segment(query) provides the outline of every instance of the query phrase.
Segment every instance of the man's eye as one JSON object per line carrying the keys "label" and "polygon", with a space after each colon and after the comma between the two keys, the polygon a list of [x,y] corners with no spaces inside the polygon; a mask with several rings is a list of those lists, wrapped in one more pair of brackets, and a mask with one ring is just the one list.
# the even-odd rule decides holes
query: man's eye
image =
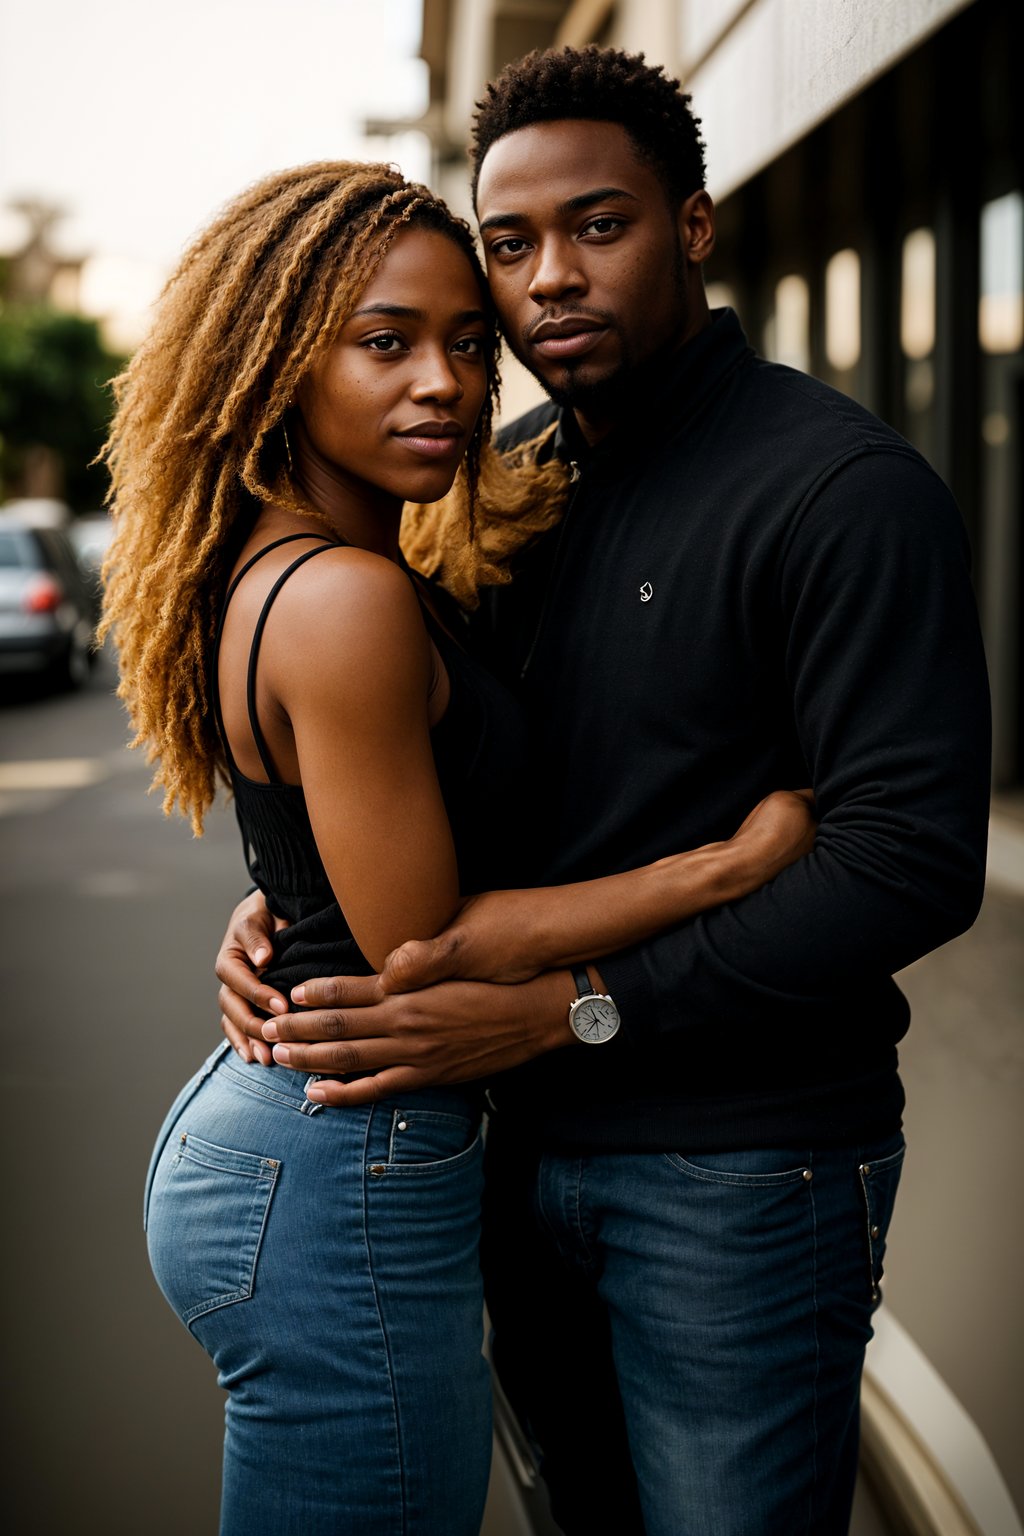
{"label": "man's eye", "polygon": [[498,255],[513,256],[520,254],[527,248],[527,242],[519,237],[506,237],[491,243],[491,252]]}
{"label": "man's eye", "polygon": [[595,234],[599,236],[612,234],[622,227],[622,220],[609,216],[601,216],[591,220],[584,226],[583,233]]}

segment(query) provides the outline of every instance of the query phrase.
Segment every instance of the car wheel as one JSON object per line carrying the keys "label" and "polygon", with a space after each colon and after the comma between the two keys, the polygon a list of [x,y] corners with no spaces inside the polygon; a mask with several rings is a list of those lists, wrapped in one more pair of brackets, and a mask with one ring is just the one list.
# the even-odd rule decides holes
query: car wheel
{"label": "car wheel", "polygon": [[90,655],[88,645],[83,643],[77,634],[73,632],[69,640],[66,650],[55,665],[52,674],[52,680],[55,687],[62,691],[76,691],[84,685],[89,675],[90,667]]}

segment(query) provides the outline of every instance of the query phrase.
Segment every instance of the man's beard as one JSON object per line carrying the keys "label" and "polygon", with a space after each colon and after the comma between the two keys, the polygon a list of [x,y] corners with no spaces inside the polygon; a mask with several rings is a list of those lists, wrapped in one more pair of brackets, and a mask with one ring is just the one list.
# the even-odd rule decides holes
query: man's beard
{"label": "man's beard", "polygon": [[618,414],[635,384],[634,376],[636,366],[631,359],[624,358],[610,374],[590,381],[577,376],[585,364],[578,369],[571,365],[566,365],[564,381],[560,384],[554,384],[537,375],[538,380],[548,395],[558,406],[579,411],[585,418],[604,419]]}
{"label": "man's beard", "polygon": [[[551,384],[534,369],[530,369],[551,399],[560,407],[573,409],[586,419],[596,422],[611,422],[623,414],[640,398],[645,397],[667,361],[677,351],[678,333],[667,334],[663,343],[639,359],[625,334],[620,331],[621,357],[617,366],[608,374],[590,381],[578,376],[586,370],[587,358],[564,364],[563,383]],[[688,288],[685,258],[681,243],[677,238],[673,255],[671,278],[673,295],[681,323],[685,320]]]}

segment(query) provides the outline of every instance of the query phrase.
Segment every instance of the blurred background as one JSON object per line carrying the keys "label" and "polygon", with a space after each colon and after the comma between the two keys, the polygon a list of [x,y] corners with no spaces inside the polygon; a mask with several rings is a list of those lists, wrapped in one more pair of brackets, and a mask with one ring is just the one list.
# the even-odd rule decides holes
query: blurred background
{"label": "blurred background", "polygon": [[[472,105],[490,75],[534,46],[596,42],[639,50],[685,80],[703,121],[721,238],[708,273],[712,302],[734,304],[758,349],[848,391],[914,441],[953,487],[969,530],[995,702],[995,773],[988,895],[974,930],[903,974],[915,1021],[902,1051],[909,1149],[864,1391],[864,1446],[854,1532],[1012,1536],[1024,1501],[1024,1006],[1024,723],[1021,711],[1021,446],[1024,423],[1024,139],[1009,0],[382,0],[179,0],[173,10],[121,0],[0,0],[0,948],[4,1043],[0,1075],[8,1182],[3,1296],[8,1529],[49,1536],[215,1531],[221,1402],[204,1357],[166,1308],[147,1271],[138,1207],[148,1150],[168,1100],[218,1038],[211,958],[244,877],[231,811],[215,814],[200,844],[146,799],[147,766],[128,752],[110,656],[89,654],[105,528],[102,475],[90,467],[110,409],[106,382],[139,340],[151,301],[188,236],[245,183],[288,163],[339,157],[392,159],[468,213],[464,148]],[[488,1534],[552,1532],[525,1446],[504,1426],[486,1527]],[[507,362],[505,415],[535,402],[536,385]]]}

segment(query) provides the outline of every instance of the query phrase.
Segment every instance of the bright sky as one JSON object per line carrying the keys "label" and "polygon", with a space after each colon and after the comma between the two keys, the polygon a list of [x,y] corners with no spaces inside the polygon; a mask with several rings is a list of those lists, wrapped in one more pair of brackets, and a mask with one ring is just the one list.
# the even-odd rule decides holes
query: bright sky
{"label": "bright sky", "polygon": [[418,60],[420,0],[69,0],[0,0],[0,251],[18,243],[19,223],[1,211],[10,199],[28,196],[59,204],[69,213],[54,242],[68,255],[93,255],[83,274],[83,303],[95,314],[119,315],[130,332],[183,245],[223,201],[266,172],[311,159],[380,158],[397,161],[407,174],[425,179],[429,164],[425,140],[418,134],[367,142],[360,132],[363,119],[416,117],[425,107],[426,67]]}

